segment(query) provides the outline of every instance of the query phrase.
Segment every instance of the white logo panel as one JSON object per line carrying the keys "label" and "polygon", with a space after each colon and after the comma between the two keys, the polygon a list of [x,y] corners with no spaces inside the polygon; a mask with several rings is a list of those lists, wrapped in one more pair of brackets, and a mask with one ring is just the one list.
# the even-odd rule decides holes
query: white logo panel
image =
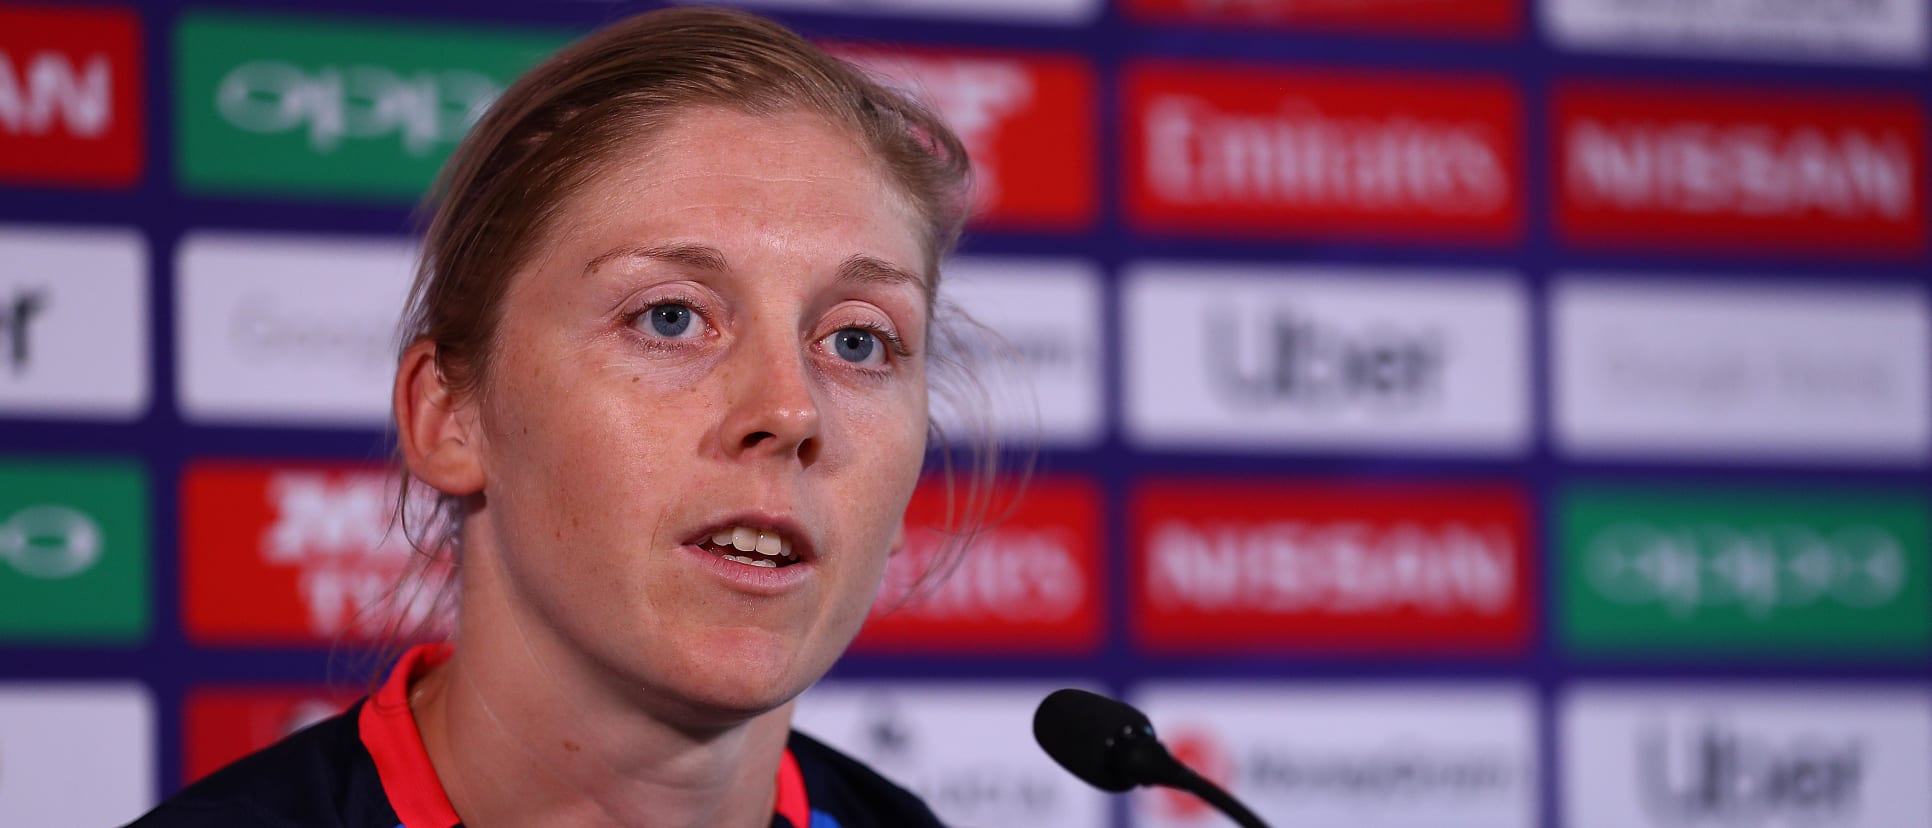
{"label": "white logo panel", "polygon": [[143,686],[128,684],[58,684],[18,683],[0,685],[0,826],[123,825],[155,805],[156,722],[153,701]]}
{"label": "white logo panel", "polygon": [[[1372,685],[1202,685],[1154,684],[1136,695],[1135,701],[1176,756],[1230,792],[1271,824],[1400,828],[1530,828],[1536,820],[1535,706],[1528,689],[1505,685],[1376,686]],[[1168,791],[1149,791],[1133,797],[1133,825],[1143,828],[1209,828],[1226,824],[1225,819],[1194,798]]]}
{"label": "white logo panel", "polygon": [[135,230],[0,226],[0,415],[45,416],[132,421],[146,412],[150,397],[148,362],[148,252],[144,238]]}
{"label": "white logo panel", "polygon": [[1099,828],[1107,823],[1106,796],[1058,767],[1034,742],[1031,723],[1034,711],[1045,696],[1066,684],[1008,684],[928,685],[906,682],[827,682],[811,689],[799,699],[794,723],[802,730],[865,763],[898,784],[918,794],[945,824],[1036,828]]}
{"label": "white logo panel", "polygon": [[1645,455],[1740,460],[1856,461],[1886,464],[1923,463],[1932,444],[1932,413],[1928,385],[1928,319],[1926,297],[1918,288],[1750,286],[1615,280],[1581,276],[1560,279],[1552,290],[1554,417],[1558,442],[1567,453],[1588,456]]}
{"label": "white logo panel", "polygon": [[1921,688],[1856,689],[1807,687],[1763,688],[1585,686],[1568,694],[1562,703],[1560,741],[1563,746],[1563,826],[1582,828],[1925,828],[1932,818],[1932,701]]}
{"label": "white logo panel", "polygon": [[[733,5],[770,9],[784,9],[821,12],[839,12],[873,16],[943,17],[1019,23],[1076,25],[1092,21],[1098,14],[1101,0],[741,0]],[[700,0],[676,0],[681,3],[694,3]]]}
{"label": "white logo panel", "polygon": [[1544,25],[1552,41],[1567,49],[1755,59],[1908,65],[1924,62],[1928,49],[1927,4],[1924,0],[1808,0],[1799,4],[1780,0],[1542,0]]}
{"label": "white logo panel", "polygon": [[1124,301],[1127,427],[1133,440],[1143,445],[1242,449],[1255,447],[1403,451],[1454,454],[1516,454],[1529,442],[1525,298],[1517,280],[1497,273],[1389,271],[1342,268],[1263,269],[1160,264],[1138,266],[1127,275]]}
{"label": "white logo panel", "polygon": [[187,419],[205,422],[263,422],[370,428],[383,428],[389,421],[392,383],[396,366],[395,332],[413,274],[415,249],[401,240],[212,234],[199,234],[182,241],[177,268],[179,402]]}
{"label": "white logo panel", "polygon": [[956,328],[967,363],[987,397],[982,403],[968,388],[968,397],[956,400],[945,392],[943,374],[934,371],[933,414],[951,437],[966,426],[959,409],[985,408],[991,428],[1000,436],[1082,447],[1099,441],[1103,417],[1101,378],[1101,292],[1097,274],[1091,266],[1076,262],[962,258],[947,264],[941,284],[941,298],[953,302],[984,330],[968,324]]}

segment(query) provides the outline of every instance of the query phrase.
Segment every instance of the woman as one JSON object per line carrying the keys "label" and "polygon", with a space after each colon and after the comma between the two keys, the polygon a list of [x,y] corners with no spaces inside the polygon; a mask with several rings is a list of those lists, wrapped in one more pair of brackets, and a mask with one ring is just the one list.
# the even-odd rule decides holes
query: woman
{"label": "woman", "polygon": [[410,650],[380,690],[352,709],[192,786],[136,825],[523,826],[912,826],[938,824],[919,801],[852,761],[789,730],[791,700],[826,672],[860,627],[895,546],[926,448],[928,347],[938,267],[963,221],[967,169],[962,146],[934,117],[775,25],[740,13],[686,9],[638,15],[573,45],[512,87],[459,148],[446,171],[409,311],[394,396],[399,452],[412,479],[439,491],[461,561],[456,644]]}

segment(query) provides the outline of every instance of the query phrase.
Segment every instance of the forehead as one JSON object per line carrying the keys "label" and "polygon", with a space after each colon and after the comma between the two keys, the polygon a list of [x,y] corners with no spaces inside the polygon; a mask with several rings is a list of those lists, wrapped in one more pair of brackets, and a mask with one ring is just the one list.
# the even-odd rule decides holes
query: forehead
{"label": "forehead", "polygon": [[552,254],[580,265],[618,245],[684,242],[707,244],[722,250],[734,264],[772,257],[831,264],[858,255],[873,257],[913,272],[923,271],[924,249],[916,210],[854,136],[822,118],[811,114],[752,115],[725,109],[702,108],[680,112],[652,134],[615,150],[584,187],[563,201],[554,222]]}

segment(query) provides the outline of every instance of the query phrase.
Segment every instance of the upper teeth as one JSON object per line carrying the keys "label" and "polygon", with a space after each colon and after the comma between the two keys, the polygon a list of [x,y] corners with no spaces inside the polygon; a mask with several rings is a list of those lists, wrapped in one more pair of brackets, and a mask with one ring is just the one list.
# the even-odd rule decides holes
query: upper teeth
{"label": "upper teeth", "polygon": [[710,538],[715,546],[734,548],[743,552],[753,552],[770,557],[796,558],[789,541],[777,533],[740,526],[719,530]]}

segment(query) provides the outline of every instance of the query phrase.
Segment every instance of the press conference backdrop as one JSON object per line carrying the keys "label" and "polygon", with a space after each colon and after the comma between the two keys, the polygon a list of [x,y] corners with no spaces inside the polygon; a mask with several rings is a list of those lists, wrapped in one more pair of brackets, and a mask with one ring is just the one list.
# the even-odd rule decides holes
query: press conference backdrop
{"label": "press conference backdrop", "polygon": [[[1100,688],[1143,705],[1176,750],[1281,826],[1926,828],[1932,825],[1932,712],[1927,170],[1928,20],[1926,0],[887,0],[771,0],[765,10],[933,102],[962,135],[981,173],[978,214],[945,289],[1012,344],[1018,368],[989,377],[999,427],[1042,443],[1028,496],[931,598],[871,619],[852,652],[801,705],[799,723],[914,788],[960,826],[1215,825],[1205,808],[1163,794],[1108,800],[1050,766],[1028,736],[1032,705],[1058,685]],[[385,427],[394,325],[411,268],[410,207],[461,134],[518,73],[570,38],[640,7],[556,0],[325,0],[298,14],[267,0],[0,6],[0,826],[117,825],[211,768],[334,710],[366,686],[344,657],[376,633],[355,610],[391,585],[410,554],[389,529]],[[895,596],[936,550],[934,534],[915,530],[886,587]],[[916,526],[944,514],[932,487],[913,504]]]}

